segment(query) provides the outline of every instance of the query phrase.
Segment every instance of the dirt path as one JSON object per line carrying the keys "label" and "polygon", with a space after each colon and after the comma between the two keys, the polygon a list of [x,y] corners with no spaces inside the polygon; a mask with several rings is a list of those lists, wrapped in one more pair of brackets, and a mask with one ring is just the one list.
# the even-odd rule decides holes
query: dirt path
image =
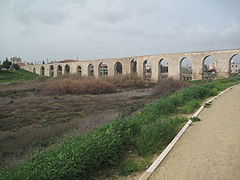
{"label": "dirt path", "polygon": [[229,180],[240,180],[240,86],[238,85],[215,100],[210,108],[205,108],[199,117],[201,121],[193,124],[186,132],[166,158],[153,174],[150,179],[155,180]]}

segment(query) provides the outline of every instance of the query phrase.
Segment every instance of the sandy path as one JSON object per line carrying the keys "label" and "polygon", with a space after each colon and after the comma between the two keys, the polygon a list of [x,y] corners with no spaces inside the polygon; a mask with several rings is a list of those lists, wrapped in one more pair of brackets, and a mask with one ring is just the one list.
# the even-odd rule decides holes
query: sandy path
{"label": "sandy path", "polygon": [[153,174],[150,179],[155,180],[233,180],[240,180],[240,86],[238,85],[215,100],[213,101],[213,105],[209,108],[205,108],[202,112],[199,117],[201,121],[193,124],[185,133],[177,144],[158,168]]}

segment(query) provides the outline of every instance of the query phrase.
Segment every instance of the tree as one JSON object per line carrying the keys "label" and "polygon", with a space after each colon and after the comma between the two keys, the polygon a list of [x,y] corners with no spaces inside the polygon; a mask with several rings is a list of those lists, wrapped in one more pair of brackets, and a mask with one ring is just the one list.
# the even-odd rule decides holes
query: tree
{"label": "tree", "polygon": [[12,67],[13,69],[17,70],[21,69],[20,68],[18,64],[13,64]]}
{"label": "tree", "polygon": [[42,60],[42,64],[45,64],[44,60],[43,62]]}
{"label": "tree", "polygon": [[4,68],[9,69],[11,67],[12,63],[11,62],[7,60],[7,59],[6,57],[6,62],[5,60],[1,66],[1,68]]}

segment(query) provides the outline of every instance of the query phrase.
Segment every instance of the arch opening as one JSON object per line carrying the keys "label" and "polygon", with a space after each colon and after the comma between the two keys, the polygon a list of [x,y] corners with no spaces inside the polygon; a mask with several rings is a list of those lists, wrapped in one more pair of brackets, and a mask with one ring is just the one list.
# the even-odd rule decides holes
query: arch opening
{"label": "arch opening", "polygon": [[119,75],[122,74],[122,64],[120,62],[116,62],[114,66],[114,73],[115,75]]}
{"label": "arch opening", "polygon": [[68,76],[69,74],[70,76],[70,67],[67,63],[67,65],[65,65],[64,71],[64,75]]}
{"label": "arch opening", "polygon": [[184,57],[185,58],[181,59],[180,64],[180,79],[183,80],[192,80],[192,63],[191,59]]}
{"label": "arch opening", "polygon": [[80,77],[82,77],[82,70],[81,66],[77,66],[77,75]]}
{"label": "arch opening", "polygon": [[240,55],[238,54],[233,55],[230,59],[229,72],[231,76],[235,76],[234,75],[240,74]]}
{"label": "arch opening", "polygon": [[45,74],[45,67],[43,66],[41,66],[40,73],[41,76],[44,76]]}
{"label": "arch opening", "polygon": [[89,64],[88,69],[88,74],[89,78],[90,76],[94,76],[94,66],[91,64]]}
{"label": "arch opening", "polygon": [[152,61],[150,60],[145,60],[143,63],[143,77],[148,80],[150,80],[152,75]]}
{"label": "arch opening", "polygon": [[108,68],[107,63],[103,62],[102,61],[99,65],[99,75],[104,76],[104,75],[108,75]]}
{"label": "arch opening", "polygon": [[131,73],[137,73],[137,61],[134,59],[132,59],[131,64]]}
{"label": "arch opening", "polygon": [[58,65],[57,70],[57,76],[61,76],[62,74],[62,66],[60,65]]}
{"label": "arch opening", "polygon": [[213,79],[217,78],[217,61],[214,57],[210,56],[206,56],[203,61],[203,79]]}
{"label": "arch opening", "polygon": [[159,79],[163,78],[167,78],[168,76],[168,72],[169,70],[168,65],[168,61],[165,59],[161,59],[158,64],[159,74],[158,73]]}
{"label": "arch opening", "polygon": [[49,76],[52,77],[54,76],[54,66],[52,65],[50,65],[49,72]]}
{"label": "arch opening", "polygon": [[33,73],[36,74],[36,68],[33,68]]}

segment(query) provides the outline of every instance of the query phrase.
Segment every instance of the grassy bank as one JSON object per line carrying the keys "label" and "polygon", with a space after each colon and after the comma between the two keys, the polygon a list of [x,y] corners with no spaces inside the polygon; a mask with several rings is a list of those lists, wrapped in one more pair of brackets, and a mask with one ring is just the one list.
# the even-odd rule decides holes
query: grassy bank
{"label": "grassy bank", "polygon": [[[218,80],[208,83],[187,88],[177,92],[169,96],[165,97],[146,107],[136,114],[131,117],[125,118],[119,118],[114,121],[92,131],[84,136],[75,137],[58,146],[52,147],[35,155],[30,159],[13,167],[3,170],[0,175],[0,179],[85,179],[90,179],[105,168],[115,166],[120,162],[128,163],[124,159],[130,150],[136,152],[139,156],[146,157],[164,148],[172,139],[187,120],[186,118],[180,117],[170,117],[179,113],[191,113],[199,106],[204,99],[214,95],[232,85],[240,82],[240,77],[231,79],[226,79]],[[128,169],[121,174],[127,174],[136,170]]]}
{"label": "grassy bank", "polygon": [[19,81],[30,81],[34,80],[39,76],[28,71],[21,69],[20,70],[14,71],[0,71],[0,83],[5,83]]}

